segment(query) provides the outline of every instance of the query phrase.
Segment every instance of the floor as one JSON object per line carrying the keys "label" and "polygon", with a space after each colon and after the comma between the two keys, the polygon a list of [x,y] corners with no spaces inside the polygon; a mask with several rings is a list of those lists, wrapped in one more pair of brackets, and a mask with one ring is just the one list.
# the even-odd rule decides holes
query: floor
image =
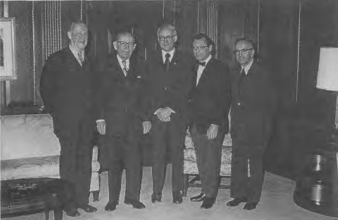
{"label": "floor", "polygon": [[[100,202],[90,203],[99,209],[94,213],[85,213],[80,209],[81,216],[75,218],[64,215],[65,220],[109,220],[113,219],[122,220],[222,220],[315,220],[337,220],[337,218],[329,217],[308,211],[299,207],[293,202],[292,197],[294,186],[294,181],[266,172],[261,201],[256,209],[252,211],[247,211],[243,210],[243,204],[236,207],[226,207],[226,202],[230,200],[229,194],[229,190],[224,189],[220,189],[217,201],[213,208],[206,210],[200,208],[200,203],[196,203],[190,202],[189,197],[197,194],[201,191],[197,188],[189,188],[188,197],[184,198],[184,201],[180,206],[172,203],[170,184],[170,174],[171,167],[168,165],[168,169],[163,198],[161,203],[151,204],[150,197],[152,190],[151,169],[145,166],[144,171],[141,194],[141,201],[146,205],[146,209],[138,210],[124,204],[120,204],[114,212],[108,212],[104,211],[104,207],[108,200],[107,193],[107,172],[101,173],[101,185]],[[46,218],[43,213],[29,215],[2,219],[6,220],[42,220]],[[124,195],[124,187],[122,187],[122,193],[120,201],[123,201]],[[51,211],[49,219],[53,219],[53,215]]]}

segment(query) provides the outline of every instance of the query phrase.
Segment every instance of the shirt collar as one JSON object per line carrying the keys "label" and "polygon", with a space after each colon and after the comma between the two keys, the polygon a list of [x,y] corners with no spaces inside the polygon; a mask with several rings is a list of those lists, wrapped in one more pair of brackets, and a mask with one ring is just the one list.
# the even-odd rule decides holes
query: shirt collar
{"label": "shirt collar", "polygon": [[162,50],[161,49],[162,53],[162,59],[164,63],[166,58],[165,57],[165,55],[168,53],[170,54],[170,56],[169,60],[171,61],[173,57],[175,51],[175,47],[174,49],[168,52],[166,51]]}
{"label": "shirt collar", "polygon": [[69,47],[71,51],[77,60],[78,58],[78,53],[82,53],[82,56],[84,59],[85,55],[85,54],[83,50],[81,51],[76,50],[73,46],[72,48],[72,45],[69,45]]}
{"label": "shirt collar", "polygon": [[213,56],[209,55],[208,58],[207,58],[203,61],[201,62],[205,62],[205,66],[203,67],[205,67],[212,57]]}
{"label": "shirt collar", "polygon": [[[121,68],[122,68],[123,70],[124,66],[122,62],[123,61],[121,57],[117,54],[117,58]],[[126,66],[128,70],[129,68],[129,62],[130,64],[129,58],[128,60],[124,60],[126,61]]]}
{"label": "shirt collar", "polygon": [[244,69],[246,76],[248,73],[248,72],[252,65],[254,60],[252,58],[251,62],[244,67],[242,65],[242,69]]}

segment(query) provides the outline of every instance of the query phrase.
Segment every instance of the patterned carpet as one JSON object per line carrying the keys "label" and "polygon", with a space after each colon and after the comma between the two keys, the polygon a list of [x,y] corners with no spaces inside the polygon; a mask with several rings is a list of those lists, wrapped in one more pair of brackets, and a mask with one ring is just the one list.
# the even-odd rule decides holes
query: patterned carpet
{"label": "patterned carpet", "polygon": [[[152,204],[150,200],[150,196],[152,192],[152,188],[151,171],[150,167],[145,167],[144,170],[141,195],[141,201],[146,205],[146,209],[141,210],[137,210],[128,205],[120,204],[114,212],[108,212],[104,211],[104,207],[108,200],[107,193],[107,172],[101,174],[101,185],[100,202],[90,203],[99,209],[96,213],[85,213],[80,210],[81,216],[74,218],[64,215],[64,220],[110,220],[114,219],[119,220],[222,220],[315,220],[332,220],[337,219],[310,212],[299,207],[292,201],[292,195],[294,184],[291,180],[280,177],[270,173],[266,173],[261,202],[259,204],[256,210],[252,211],[243,211],[243,203],[237,207],[231,208],[225,205],[228,200],[230,200],[229,194],[229,190],[220,189],[216,204],[209,210],[200,209],[200,203],[194,203],[190,202],[189,197],[197,194],[201,191],[197,188],[189,188],[188,196],[180,206],[172,203],[170,178],[171,168],[169,165],[167,175],[162,203]],[[46,218],[42,212],[37,214],[8,218],[2,218],[8,220],[42,220]],[[124,194],[124,186],[123,184],[120,200],[123,202]],[[54,219],[51,211],[50,219]]]}

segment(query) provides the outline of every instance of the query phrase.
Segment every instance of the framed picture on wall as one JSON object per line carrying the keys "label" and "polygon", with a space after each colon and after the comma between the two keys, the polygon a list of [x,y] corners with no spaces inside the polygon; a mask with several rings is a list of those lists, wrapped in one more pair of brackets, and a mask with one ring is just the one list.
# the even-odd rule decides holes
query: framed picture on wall
{"label": "framed picture on wall", "polygon": [[12,80],[16,79],[17,75],[16,74],[16,65],[15,44],[15,18],[0,18],[0,80]]}

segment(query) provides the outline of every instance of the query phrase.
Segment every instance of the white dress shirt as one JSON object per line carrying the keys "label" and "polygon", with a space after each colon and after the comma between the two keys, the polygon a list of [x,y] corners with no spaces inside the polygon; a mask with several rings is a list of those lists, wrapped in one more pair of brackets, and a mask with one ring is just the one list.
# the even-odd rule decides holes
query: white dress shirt
{"label": "white dress shirt", "polygon": [[243,67],[242,65],[242,69],[244,69],[245,73],[245,75],[247,75],[249,70],[250,69],[252,65],[254,60],[252,59],[250,63]]}
{"label": "white dress shirt", "polygon": [[205,66],[199,65],[197,72],[196,85],[197,86],[200,79],[205,68],[207,64],[210,60],[212,57],[210,54],[209,57],[203,61],[201,62],[205,62],[205,65],[203,65]]}
{"label": "white dress shirt", "polygon": [[81,53],[82,55],[83,61],[85,58],[85,54],[83,50],[82,51],[78,51],[70,45],[69,46],[69,47],[71,51],[81,66],[82,66],[82,63],[80,59],[79,58],[78,53]]}
{"label": "white dress shirt", "polygon": [[[164,51],[163,49],[162,52],[162,60],[164,65],[165,63],[166,57],[164,56],[168,53],[170,54],[169,61],[170,59],[170,63],[171,62],[174,55],[175,49],[174,47],[174,49],[168,52]],[[160,109],[157,109],[154,113],[154,115],[157,115],[159,113]],[[171,113],[175,113],[175,111],[168,107],[171,111]]]}
{"label": "white dress shirt", "polygon": [[165,55],[168,53],[170,54],[169,61],[170,59],[170,63],[171,62],[174,55],[175,49],[174,47],[174,49],[168,52],[165,52],[167,51],[162,50],[162,60],[164,65],[166,59]]}
{"label": "white dress shirt", "polygon": [[[123,62],[123,61],[119,55],[117,55],[117,58],[120,66],[123,71],[123,72],[125,75],[126,77],[126,74],[124,70],[124,66],[122,62]],[[125,60],[126,64],[126,69],[129,70],[130,64],[130,60],[128,59],[129,60]]]}

